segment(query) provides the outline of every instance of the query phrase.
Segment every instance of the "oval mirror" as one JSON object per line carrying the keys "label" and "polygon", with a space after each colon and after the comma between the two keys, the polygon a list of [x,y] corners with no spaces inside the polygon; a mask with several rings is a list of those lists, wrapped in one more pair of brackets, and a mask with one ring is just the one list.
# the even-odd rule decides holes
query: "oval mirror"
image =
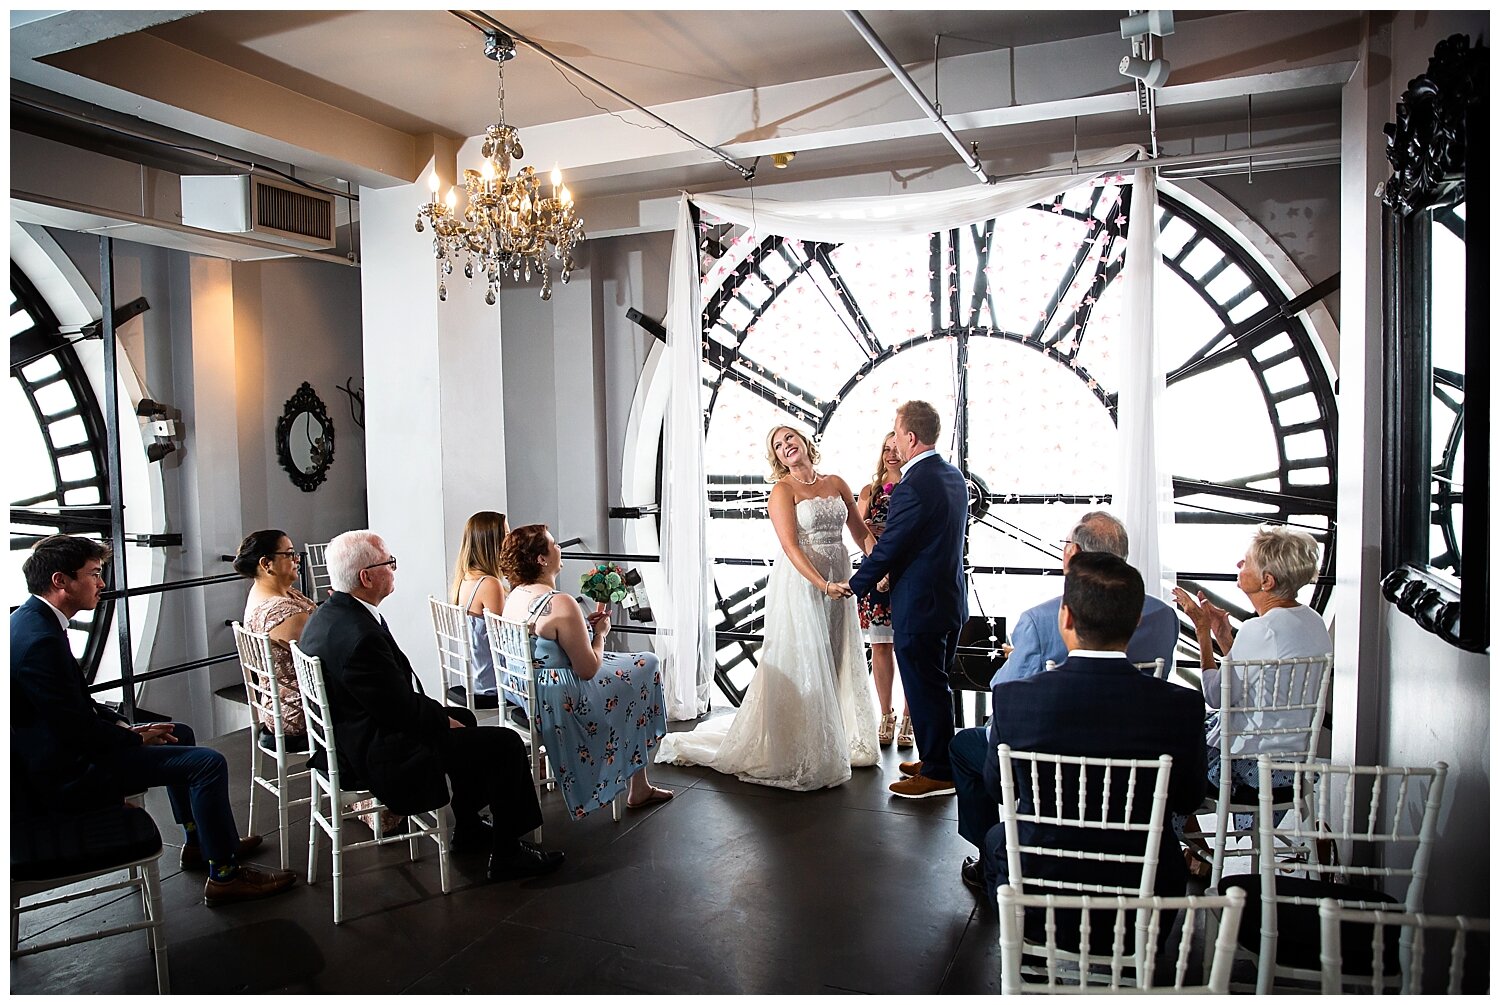
{"label": "oval mirror", "polygon": [[334,430],[324,404],[309,383],[304,382],[286,403],[276,426],[276,439],[278,458],[296,485],[304,491],[313,492],[324,480],[333,458]]}

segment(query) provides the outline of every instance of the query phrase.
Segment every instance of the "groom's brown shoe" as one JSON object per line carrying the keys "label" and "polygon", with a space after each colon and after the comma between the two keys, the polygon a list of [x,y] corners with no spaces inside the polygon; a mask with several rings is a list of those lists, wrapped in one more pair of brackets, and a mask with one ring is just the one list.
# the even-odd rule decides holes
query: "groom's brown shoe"
{"label": "groom's brown shoe", "polygon": [[900,763],[899,769],[903,777],[912,777],[920,774],[923,762],[919,760],[913,761],[904,761]]}
{"label": "groom's brown shoe", "polygon": [[890,793],[899,797],[917,799],[938,796],[954,795],[956,790],[952,780],[941,780],[921,775],[914,775],[893,783],[889,787]]}

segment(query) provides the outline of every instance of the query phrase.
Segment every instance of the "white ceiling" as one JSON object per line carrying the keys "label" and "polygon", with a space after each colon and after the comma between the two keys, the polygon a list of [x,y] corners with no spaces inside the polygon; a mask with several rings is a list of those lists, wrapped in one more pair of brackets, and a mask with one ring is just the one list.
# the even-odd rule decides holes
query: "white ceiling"
{"label": "white ceiling", "polygon": [[[202,13],[149,29],[153,36],[406,132],[439,132],[455,137],[475,136],[495,117],[495,68],[482,54],[482,32],[448,11],[222,11]],[[789,11],[490,11],[494,18],[634,100],[647,106],[876,68],[881,62],[839,10]],[[903,64],[930,61],[939,34],[938,53],[944,56],[1116,32],[1122,11],[875,11],[866,18]],[[524,48],[507,67],[507,103],[512,123],[521,126],[586,117],[598,111],[594,102],[616,111],[626,106],[583,81],[577,90],[545,58]]]}
{"label": "white ceiling", "polygon": [[[376,188],[412,182],[432,163],[449,179],[458,144],[495,120],[495,64],[483,56],[483,33],[450,11],[65,11],[12,13],[11,72],[15,94],[39,88],[134,125],[162,129],[291,166],[304,178],[337,178]],[[787,172],[760,171],[756,184],[808,180],[838,187],[862,172],[870,184],[900,185],[954,168],[958,159],[840,10],[756,11],[561,11],[488,11],[502,23],[746,165],[788,149],[799,155]],[[1081,150],[1147,139],[1132,86],[1115,67],[1130,45],[1119,37],[1120,11],[865,11],[868,23],[942,109],[965,143],[974,142],[991,173],[1022,171],[1067,159],[1076,132]],[[1164,41],[1174,74],[1161,94],[1160,128],[1166,150],[1181,152],[1243,147],[1249,99],[1253,96],[1257,142],[1336,138],[1338,99],[1358,39],[1356,12],[1178,12],[1178,32]],[[507,118],[522,129],[529,162],[562,166],[579,198],[626,198],[690,187],[732,190],[741,180],[708,155],[523,46],[506,68]],[[965,184],[960,170],[934,184]]]}

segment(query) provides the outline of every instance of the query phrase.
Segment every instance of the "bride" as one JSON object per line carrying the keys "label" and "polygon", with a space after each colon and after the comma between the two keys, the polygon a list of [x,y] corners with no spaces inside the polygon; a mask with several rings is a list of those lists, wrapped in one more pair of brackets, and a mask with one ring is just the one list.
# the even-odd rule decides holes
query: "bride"
{"label": "bride", "polygon": [[661,740],[658,762],[704,765],[754,783],[802,791],[838,785],[851,778],[851,766],[870,766],[878,761],[876,710],[865,663],[854,600],[842,584],[849,579],[850,562],[843,536],[844,527],[867,554],[874,540],[858,514],[850,489],[841,478],[816,472],[817,450],[798,430],[778,425],[769,434],[767,456],[777,480],[770,495],[769,512],[785,557],[776,563],[769,577],[759,668],[737,713],[713,719],[690,732],[670,733]]}

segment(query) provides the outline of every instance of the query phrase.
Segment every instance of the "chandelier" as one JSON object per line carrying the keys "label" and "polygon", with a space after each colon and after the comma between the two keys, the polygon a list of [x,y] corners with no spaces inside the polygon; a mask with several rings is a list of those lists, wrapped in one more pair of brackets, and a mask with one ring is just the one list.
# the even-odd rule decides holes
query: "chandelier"
{"label": "chandelier", "polygon": [[[462,181],[467,203],[460,214],[455,190],[451,187],[443,203],[438,200],[440,182],[435,170],[430,178],[431,199],[419,208],[415,226],[419,233],[426,229],[425,219],[432,226],[434,251],[439,264],[438,299],[447,300],[447,281],[459,261],[468,280],[482,277],[487,284],[486,304],[495,305],[499,287],[508,272],[513,282],[530,281],[533,273],[540,274],[542,300],[551,300],[551,263],[556,260],[563,284],[568,282],[573,265],[572,250],[584,237],[583,225],[559,170],[553,169],[547,193],[532,166],[519,166],[523,151],[516,128],[505,123],[504,63],[516,54],[514,39],[502,31],[486,31],[485,55],[497,62],[499,120],[485,129],[479,170],[464,169]],[[517,173],[510,175],[514,161]]]}

